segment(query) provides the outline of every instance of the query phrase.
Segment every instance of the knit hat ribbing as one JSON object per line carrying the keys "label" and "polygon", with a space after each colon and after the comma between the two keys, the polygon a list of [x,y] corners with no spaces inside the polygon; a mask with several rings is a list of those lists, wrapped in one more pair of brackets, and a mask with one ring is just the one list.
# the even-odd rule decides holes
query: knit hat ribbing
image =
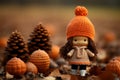
{"label": "knit hat ribbing", "polygon": [[95,34],[94,26],[91,22],[87,17],[88,12],[86,8],[85,7],[77,6],[75,9],[75,14],[76,16],[72,19],[68,25],[66,30],[67,38],[67,39],[71,37],[78,36],[85,36],[91,38],[93,40],[94,40]]}

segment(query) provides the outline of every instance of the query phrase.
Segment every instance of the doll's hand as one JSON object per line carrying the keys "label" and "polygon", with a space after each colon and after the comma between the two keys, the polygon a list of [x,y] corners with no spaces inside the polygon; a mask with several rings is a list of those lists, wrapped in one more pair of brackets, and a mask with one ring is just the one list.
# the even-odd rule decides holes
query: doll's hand
{"label": "doll's hand", "polygon": [[74,49],[73,49],[66,55],[69,57],[71,57],[73,55]]}
{"label": "doll's hand", "polygon": [[88,49],[86,50],[87,52],[90,57],[94,57],[96,55],[93,53]]}
{"label": "doll's hand", "polygon": [[73,55],[69,53],[68,52],[67,56],[70,57]]}

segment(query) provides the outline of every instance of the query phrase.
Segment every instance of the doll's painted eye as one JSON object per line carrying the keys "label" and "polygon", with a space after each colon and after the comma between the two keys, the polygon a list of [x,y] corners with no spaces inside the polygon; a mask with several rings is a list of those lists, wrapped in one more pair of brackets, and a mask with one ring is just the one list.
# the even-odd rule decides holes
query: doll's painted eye
{"label": "doll's painted eye", "polygon": [[84,41],[87,41],[85,38]]}
{"label": "doll's painted eye", "polygon": [[74,39],[74,41],[77,41],[77,39]]}

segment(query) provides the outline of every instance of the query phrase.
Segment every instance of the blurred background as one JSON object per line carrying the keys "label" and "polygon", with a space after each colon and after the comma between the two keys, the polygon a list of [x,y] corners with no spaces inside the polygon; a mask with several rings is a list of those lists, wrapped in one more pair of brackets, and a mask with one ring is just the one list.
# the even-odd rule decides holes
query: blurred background
{"label": "blurred background", "polygon": [[120,37],[120,30],[119,32],[120,26],[120,0],[0,0],[0,37],[9,37],[9,36],[12,32],[16,30],[20,31],[26,40],[28,40],[29,36],[33,30],[34,27],[39,23],[41,23],[50,31],[51,35],[51,41],[55,44],[60,45],[60,46],[64,44],[66,39],[65,36],[65,29],[70,20],[74,17],[74,9],[77,5],[81,5],[86,7],[88,10],[89,11],[88,16],[89,18],[95,26],[96,32],[96,40],[98,40],[100,36],[107,32],[112,32],[116,34],[118,41]]}
{"label": "blurred background", "polygon": [[[74,14],[74,10],[76,6],[81,5],[79,6],[84,6],[88,9],[89,13],[88,12],[88,17],[94,25],[95,27],[96,32],[96,36],[95,41],[97,45],[98,51],[99,52],[97,56],[96,64],[97,64],[97,62],[101,69],[101,71],[104,70],[104,69],[106,65],[109,61],[110,60],[116,56],[120,56],[120,0],[0,0],[0,68],[1,66],[1,65],[4,60],[3,58],[5,51],[4,51],[7,44],[8,39],[11,33],[15,31],[16,30],[20,32],[24,37],[27,43],[29,36],[35,27],[40,23],[46,27],[46,28],[50,34],[50,36],[52,44],[58,45],[59,47],[63,46],[66,42],[66,36],[65,31],[66,27],[71,19],[75,16]],[[94,71],[96,76],[97,68],[95,71],[93,66],[93,73]],[[107,80],[105,79],[100,79],[103,80]],[[58,50],[57,54],[59,52]],[[97,67],[98,69],[100,68],[98,67]]]}

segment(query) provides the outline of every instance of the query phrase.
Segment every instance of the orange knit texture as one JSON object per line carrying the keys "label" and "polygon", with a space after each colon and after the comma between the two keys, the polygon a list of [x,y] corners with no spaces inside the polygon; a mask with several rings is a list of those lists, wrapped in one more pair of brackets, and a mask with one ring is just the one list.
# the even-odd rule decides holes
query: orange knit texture
{"label": "orange knit texture", "polygon": [[81,62],[72,61],[68,63],[72,65],[72,64],[76,65],[74,64],[79,65],[77,64],[82,65],[90,65],[91,63],[87,61],[82,61],[84,62],[79,61]]}
{"label": "orange knit texture", "polygon": [[35,51],[31,54],[30,58],[30,62],[31,62],[37,66],[35,67],[37,67],[39,72],[41,73],[45,73],[49,68],[50,64],[50,58],[48,54],[43,50],[39,50],[41,49]]}
{"label": "orange knit texture", "polygon": [[67,38],[67,39],[71,37],[78,36],[85,36],[91,38],[93,40],[94,40],[95,34],[94,26],[91,22],[87,17],[88,12],[86,8],[84,7],[77,6],[75,9],[75,14],[76,16],[72,19],[68,25],[66,30]]}
{"label": "orange knit texture", "polygon": [[9,74],[14,75],[22,75],[26,72],[27,68],[25,63],[19,58],[15,57],[14,57],[8,61],[6,65],[6,70]]}

